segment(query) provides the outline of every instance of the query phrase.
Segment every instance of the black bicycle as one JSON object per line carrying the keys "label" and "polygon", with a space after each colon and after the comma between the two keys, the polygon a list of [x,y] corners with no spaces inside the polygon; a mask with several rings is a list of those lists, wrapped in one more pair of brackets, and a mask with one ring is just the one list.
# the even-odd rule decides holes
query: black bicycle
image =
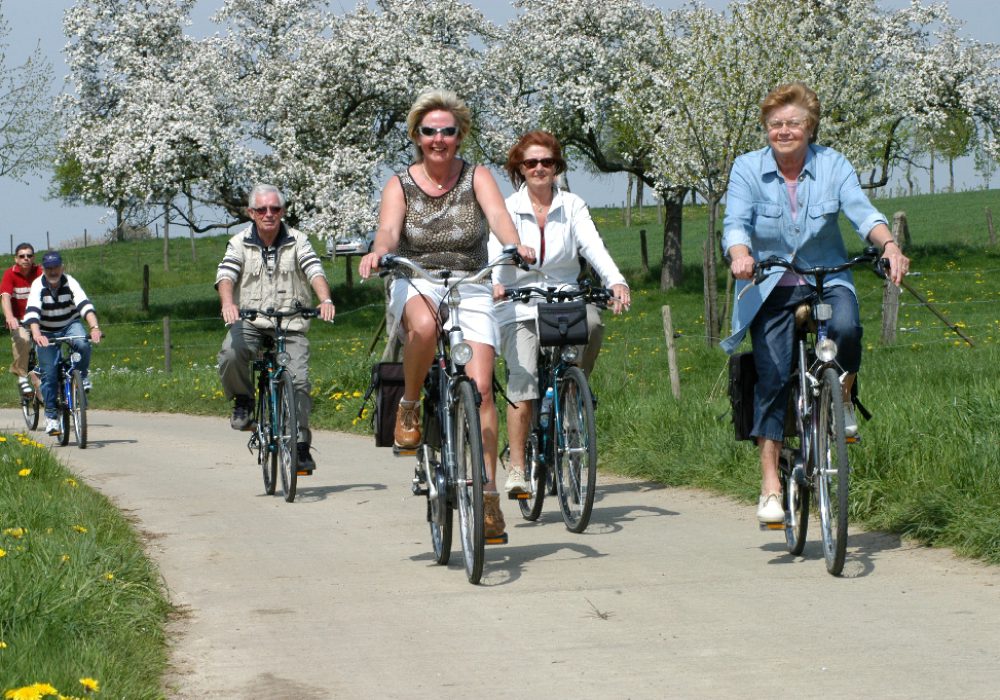
{"label": "black bicycle", "polygon": [[[485,544],[506,544],[507,536],[485,539],[483,491],[486,476],[479,411],[481,397],[474,381],[465,372],[465,366],[472,359],[473,349],[464,339],[464,333],[459,323],[461,286],[487,283],[493,266],[515,259],[517,247],[507,246],[499,258],[475,273],[459,277],[449,270],[429,271],[409,259],[391,254],[382,257],[379,264],[383,274],[412,275],[446,288],[446,297],[436,312],[438,327],[436,352],[425,381],[422,424],[423,443],[413,451],[394,448],[397,454],[415,454],[417,459],[411,492],[427,498],[427,514],[436,564],[445,565],[450,560],[454,509],[459,512],[459,529],[467,577],[470,583],[477,584],[482,577]],[[444,327],[449,316],[453,323],[445,332]]]}
{"label": "black bicycle", "polygon": [[19,394],[22,413],[26,426],[29,431],[37,429],[40,413],[45,408],[39,384],[40,378],[37,373],[37,360],[35,351],[33,346],[29,352],[28,371],[28,380],[32,389],[31,393],[26,394],[19,390]]}
{"label": "black bicycle", "polygon": [[90,344],[88,336],[61,336],[49,338],[50,343],[58,344],[60,350],[54,369],[58,378],[56,402],[57,416],[60,423],[60,433],[57,441],[60,446],[68,445],[71,422],[78,448],[83,449],[87,448],[88,436],[87,413],[88,399],[78,365],[82,358],[81,353],[71,347],[70,341],[83,340]]}
{"label": "black bicycle", "polygon": [[567,332],[571,316],[582,318],[582,329],[576,339],[567,338],[566,332],[539,333],[538,382],[540,400],[536,405],[525,447],[525,468],[529,491],[523,494],[513,494],[525,519],[535,521],[540,515],[546,492],[558,495],[560,510],[567,529],[576,533],[583,532],[589,524],[595,496],[597,473],[597,440],[594,401],[585,373],[576,365],[582,343],[586,342],[586,304],[594,304],[604,309],[614,297],[610,289],[586,286],[578,288],[527,286],[505,290],[505,298],[526,303],[532,298],[544,299],[545,303],[538,306],[540,317],[549,316],[557,328],[566,319]]}
{"label": "black bicycle", "polygon": [[809,520],[810,494],[814,495],[819,512],[822,544],[827,569],[833,576],[842,573],[846,555],[850,472],[847,444],[855,439],[845,435],[843,381],[846,374],[837,361],[837,345],[828,335],[827,323],[832,316],[832,306],[823,300],[825,276],[844,271],[860,264],[872,264],[875,273],[884,278],[885,274],[878,249],[870,246],[861,254],[838,266],[803,268],[790,261],[774,257],[754,264],[754,284],[760,283],[770,268],[780,267],[815,279],[815,295],[796,310],[796,330],[788,414],[794,424],[786,420],[786,434],[779,461],[779,475],[782,485],[785,514],[784,523],[762,524],[763,529],[784,529],[788,550],[796,556],[803,551]]}
{"label": "black bicycle", "polygon": [[252,368],[256,375],[256,392],[253,422],[254,426],[247,448],[256,455],[262,470],[265,491],[269,496],[275,493],[279,466],[284,500],[293,502],[296,494],[299,466],[297,445],[298,441],[298,421],[293,374],[286,368],[291,359],[285,348],[287,331],[283,324],[287,319],[299,316],[309,319],[318,316],[318,310],[305,307],[298,307],[291,310],[281,311],[273,309],[240,309],[240,318],[251,322],[261,315],[274,321],[274,337],[264,336],[259,358],[253,361]]}

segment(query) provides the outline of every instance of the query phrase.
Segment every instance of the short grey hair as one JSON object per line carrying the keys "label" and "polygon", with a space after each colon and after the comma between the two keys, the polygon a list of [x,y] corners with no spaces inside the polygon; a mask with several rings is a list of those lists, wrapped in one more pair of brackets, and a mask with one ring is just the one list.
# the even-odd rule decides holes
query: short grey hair
{"label": "short grey hair", "polygon": [[248,207],[252,209],[255,205],[257,197],[263,194],[276,194],[280,205],[283,209],[285,205],[285,199],[282,193],[276,186],[269,184],[256,184],[252,189],[248,198]]}

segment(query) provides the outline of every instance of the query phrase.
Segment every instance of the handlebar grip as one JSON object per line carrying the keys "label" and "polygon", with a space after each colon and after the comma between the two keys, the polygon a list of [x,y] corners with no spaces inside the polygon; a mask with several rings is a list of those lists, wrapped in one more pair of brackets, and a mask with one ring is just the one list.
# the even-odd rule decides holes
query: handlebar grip
{"label": "handlebar grip", "polygon": [[387,253],[379,259],[379,268],[392,268],[394,265],[397,256],[391,253]]}

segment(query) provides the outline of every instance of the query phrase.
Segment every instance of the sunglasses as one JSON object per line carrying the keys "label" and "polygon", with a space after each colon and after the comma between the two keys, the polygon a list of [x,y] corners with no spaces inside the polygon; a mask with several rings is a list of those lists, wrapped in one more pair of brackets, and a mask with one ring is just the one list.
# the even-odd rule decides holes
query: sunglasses
{"label": "sunglasses", "polygon": [[555,158],[548,157],[546,158],[534,158],[526,159],[521,162],[521,165],[530,170],[535,168],[539,165],[547,169],[551,169],[555,166],[556,162]]}
{"label": "sunglasses", "polygon": [[35,257],[34,254],[17,254],[16,258],[27,259],[31,259]]}
{"label": "sunglasses", "polygon": [[269,214],[268,213],[276,215],[281,213],[283,211],[283,207],[279,206],[263,206],[252,208],[252,211],[259,215]]}
{"label": "sunglasses", "polygon": [[433,137],[439,134],[445,137],[453,137],[457,135],[458,131],[458,126],[450,126],[437,128],[425,126],[420,126],[418,129],[419,134],[426,137]]}

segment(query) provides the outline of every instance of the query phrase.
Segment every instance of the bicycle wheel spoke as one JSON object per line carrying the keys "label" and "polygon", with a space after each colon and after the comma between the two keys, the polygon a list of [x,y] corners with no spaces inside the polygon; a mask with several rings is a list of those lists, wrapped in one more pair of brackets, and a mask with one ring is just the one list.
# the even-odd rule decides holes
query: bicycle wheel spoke
{"label": "bicycle wheel spoke", "polygon": [[483,491],[484,467],[479,416],[472,384],[466,380],[457,385],[458,394],[454,412],[454,449],[457,462],[455,471],[456,489],[460,522],[459,528],[467,577],[470,583],[477,584],[481,578],[485,554]]}
{"label": "bicycle wheel spoke", "polygon": [[560,381],[558,392],[560,410],[558,415],[556,484],[560,507],[567,528],[574,532],[582,532],[589,523],[595,494],[596,482],[596,429],[592,397],[584,374],[579,368],[570,367]]}

